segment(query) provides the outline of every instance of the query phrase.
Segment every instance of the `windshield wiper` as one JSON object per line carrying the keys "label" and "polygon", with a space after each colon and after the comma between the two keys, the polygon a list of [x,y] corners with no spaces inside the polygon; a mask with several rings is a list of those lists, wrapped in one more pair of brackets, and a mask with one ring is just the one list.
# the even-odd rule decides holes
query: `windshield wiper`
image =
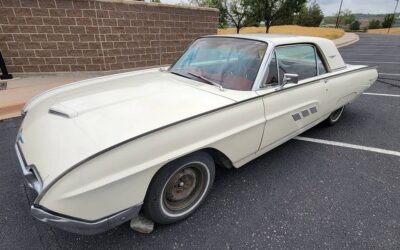
{"label": "windshield wiper", "polygon": [[191,72],[186,72],[189,74],[205,81],[208,83],[218,87],[221,90],[219,91],[223,91],[225,90],[222,85],[211,80],[203,76],[195,74]]}
{"label": "windshield wiper", "polygon": [[188,76],[177,72],[171,71],[167,71],[169,72],[176,75],[190,79],[192,79]]}

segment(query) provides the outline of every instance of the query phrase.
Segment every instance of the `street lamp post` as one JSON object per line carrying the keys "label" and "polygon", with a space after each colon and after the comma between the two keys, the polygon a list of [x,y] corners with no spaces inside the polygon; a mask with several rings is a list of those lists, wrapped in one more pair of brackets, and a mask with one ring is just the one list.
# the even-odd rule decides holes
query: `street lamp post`
{"label": "street lamp post", "polygon": [[338,28],[340,15],[343,2],[343,0],[341,0],[341,2],[339,10],[337,17],[336,24],[335,28]]}
{"label": "street lamp post", "polygon": [[395,7],[393,15],[393,19],[388,28],[388,35],[390,32],[391,26],[392,26],[396,19],[396,10],[398,6],[399,0],[395,0],[397,1]]}

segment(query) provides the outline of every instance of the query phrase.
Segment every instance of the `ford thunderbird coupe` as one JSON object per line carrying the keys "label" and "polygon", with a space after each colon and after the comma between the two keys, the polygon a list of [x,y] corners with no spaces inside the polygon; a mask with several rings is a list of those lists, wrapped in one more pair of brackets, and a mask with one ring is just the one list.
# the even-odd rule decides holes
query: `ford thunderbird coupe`
{"label": "ford thunderbird coupe", "polygon": [[135,217],[140,212],[158,224],[174,223],[188,217],[203,203],[213,184],[216,166],[238,168],[321,122],[332,125],[338,122],[346,105],[353,101],[377,80],[377,71],[374,67],[345,64],[333,42],[322,38],[296,36],[253,34],[255,35],[207,36],[196,39],[176,62],[167,68],[142,70],[90,79],[62,86],[40,94],[27,103],[22,111],[23,119],[16,141],[15,148],[25,180],[38,194],[31,207],[31,214],[39,220],[57,228],[80,234],[93,234],[103,232]]}

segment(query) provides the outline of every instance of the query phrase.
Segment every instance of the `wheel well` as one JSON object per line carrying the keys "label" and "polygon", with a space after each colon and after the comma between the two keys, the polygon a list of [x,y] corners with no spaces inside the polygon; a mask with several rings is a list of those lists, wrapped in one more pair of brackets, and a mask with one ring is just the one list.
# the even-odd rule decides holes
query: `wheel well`
{"label": "wheel well", "polygon": [[218,150],[214,148],[206,148],[201,150],[202,151],[206,152],[211,155],[214,160],[215,164],[218,166],[220,166],[228,169],[233,168],[233,166],[232,162],[225,154]]}
{"label": "wheel well", "polygon": [[[220,151],[214,148],[206,148],[190,153],[191,154],[200,151],[206,152],[207,153],[212,157],[214,161],[216,166],[218,166],[229,169],[234,167],[233,166],[232,161],[223,153]],[[155,176],[157,175],[161,168],[163,168],[165,165],[158,169],[157,171],[153,176],[150,181],[148,187],[147,185],[146,189],[145,198],[147,195],[149,186],[150,186]]]}

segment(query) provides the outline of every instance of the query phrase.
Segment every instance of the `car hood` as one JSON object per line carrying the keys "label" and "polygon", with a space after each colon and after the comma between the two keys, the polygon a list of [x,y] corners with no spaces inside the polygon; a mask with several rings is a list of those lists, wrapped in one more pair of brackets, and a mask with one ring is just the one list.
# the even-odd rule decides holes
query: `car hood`
{"label": "car hood", "polygon": [[127,73],[93,79],[79,82],[54,89],[39,96],[26,105],[24,109],[26,116],[22,125],[23,133],[23,142],[21,146],[28,163],[35,165],[46,184],[68,168],[90,156],[124,141],[188,118],[233,103],[233,100],[202,88],[204,84],[171,74],[154,70],[143,71]]}

